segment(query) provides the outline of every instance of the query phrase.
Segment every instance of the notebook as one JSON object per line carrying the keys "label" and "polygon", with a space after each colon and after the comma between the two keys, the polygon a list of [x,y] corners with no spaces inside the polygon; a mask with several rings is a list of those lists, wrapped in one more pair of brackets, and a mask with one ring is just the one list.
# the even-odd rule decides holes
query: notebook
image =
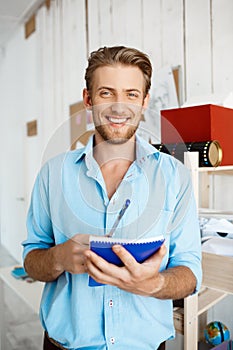
{"label": "notebook", "polygon": [[[105,259],[107,261],[111,263],[119,266],[123,266],[123,263],[113,251],[112,248],[113,245],[118,244],[122,245],[125,249],[131,253],[137,261],[137,262],[141,263],[147,259],[152,255],[160,248],[163,243],[165,239],[164,239],[163,235],[159,235],[161,236],[145,239],[131,240],[127,239],[113,238],[101,236],[90,236],[90,249],[98,255]],[[98,286],[104,285],[97,282],[89,275],[89,286],[93,287]]]}

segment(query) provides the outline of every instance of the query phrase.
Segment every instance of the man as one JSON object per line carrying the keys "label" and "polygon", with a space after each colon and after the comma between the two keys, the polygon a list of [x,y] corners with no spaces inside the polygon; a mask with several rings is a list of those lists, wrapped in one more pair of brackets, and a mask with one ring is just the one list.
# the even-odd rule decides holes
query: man
{"label": "man", "polygon": [[[156,149],[135,135],[143,110],[147,107],[152,69],[148,57],[138,50],[124,47],[104,48],[92,53],[89,59],[85,77],[86,87],[83,92],[83,100],[86,107],[92,110],[95,127],[94,137],[90,139],[86,147],[56,157],[45,164],[37,178],[28,215],[28,239],[23,243],[25,268],[33,278],[46,282],[41,304],[41,319],[45,332],[44,349],[118,349],[141,350],[158,349],[161,343],[174,336],[172,309],[172,299],[181,299],[199,290],[201,279],[200,246],[199,228],[192,189],[188,170],[171,156],[159,153]],[[165,235],[165,243],[158,252],[141,264],[137,263],[133,257],[120,245],[113,246],[114,253],[124,262],[122,267],[112,265],[88,249],[89,235],[104,235],[109,232],[126,199],[130,199],[130,205],[115,231],[115,237],[138,239]],[[88,287],[88,276],[105,285]]]}

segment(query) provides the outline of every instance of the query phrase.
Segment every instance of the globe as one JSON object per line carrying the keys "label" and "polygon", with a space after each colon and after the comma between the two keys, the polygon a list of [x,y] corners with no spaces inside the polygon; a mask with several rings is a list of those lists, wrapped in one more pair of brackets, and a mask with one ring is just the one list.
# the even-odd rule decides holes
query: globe
{"label": "globe", "polygon": [[218,321],[216,321],[208,323],[204,330],[204,335],[207,343],[211,344],[212,345],[216,345],[220,344],[225,341],[230,339],[230,333],[228,328],[222,322]]}

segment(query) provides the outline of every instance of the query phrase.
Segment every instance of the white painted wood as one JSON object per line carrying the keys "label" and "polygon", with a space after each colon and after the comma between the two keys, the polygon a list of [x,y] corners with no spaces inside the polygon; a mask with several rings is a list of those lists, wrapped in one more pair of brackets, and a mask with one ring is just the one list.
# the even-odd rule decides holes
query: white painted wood
{"label": "white painted wood", "polygon": [[[219,210],[232,211],[233,207],[233,198],[232,194],[233,184],[233,178],[232,174],[228,174],[230,175],[215,176],[214,185],[215,183],[215,190],[214,188],[215,194],[213,206],[213,207]],[[231,198],[230,195],[229,195],[231,192]]]}
{"label": "white painted wood", "polygon": [[190,97],[197,96],[207,95],[211,93],[211,47],[210,24],[210,8],[209,1],[197,0],[196,1],[190,0],[185,0],[185,57],[186,87],[186,93],[185,100],[188,100]]}
{"label": "white painted wood", "polygon": [[[195,294],[184,299],[184,350],[198,350],[198,294]],[[199,186],[198,177],[198,163],[199,161],[198,152],[184,152],[184,163],[187,168],[190,169],[193,187],[194,194],[197,205],[199,202],[199,191],[198,184]]]}
{"label": "white painted wood", "polygon": [[142,8],[142,24],[143,40],[142,47],[146,53],[150,56],[154,69],[159,69],[162,65],[162,53],[161,49],[162,27],[161,0],[156,0],[152,1],[144,0],[142,3],[143,7]]}
{"label": "white painted wood", "polygon": [[1,65],[0,74],[0,105],[1,115],[0,138],[0,148],[1,164],[0,171],[1,193],[1,243],[10,250],[14,258],[20,261],[22,251],[20,243],[26,236],[25,221],[26,208],[25,203],[24,160],[24,140],[26,132],[26,127],[24,121],[24,104],[27,98],[27,91],[22,85],[26,63],[27,56],[25,51],[26,49],[21,40],[23,32],[19,30],[8,46],[8,50],[5,54],[5,58]]}
{"label": "white painted wood", "polygon": [[48,13],[44,6],[38,14],[38,19],[40,23],[39,30],[39,38],[42,49],[41,61],[42,71],[43,116],[42,128],[44,151],[42,156],[43,162],[59,153],[67,151],[70,146],[69,123],[69,105],[76,102],[80,101],[82,97],[82,91],[84,87],[84,77],[86,65],[86,41],[85,12],[84,1],[78,0],[74,1],[70,0],[66,2],[67,6],[58,0],[51,3],[51,7]]}
{"label": "white painted wood", "polygon": [[85,4],[83,0],[77,0],[75,1],[69,0],[66,7],[63,1],[63,8],[62,6],[63,15],[62,19],[63,23],[63,60],[64,70],[63,79],[64,85],[63,89],[64,91],[64,102],[65,114],[62,119],[64,120],[69,116],[68,106],[82,99],[82,92],[84,85],[84,76],[87,63],[87,49],[86,45],[87,39],[86,33]]}
{"label": "white painted wood", "polygon": [[183,32],[183,3],[181,0],[171,1],[165,1],[163,2],[159,0],[149,2],[145,0],[143,3],[143,10],[142,8],[143,18],[142,26],[143,34],[143,48],[150,56],[154,69],[154,78],[156,82],[156,71],[161,68],[167,66],[173,67],[176,66],[181,66],[181,93],[183,96],[184,76],[184,61]]}
{"label": "white painted wood", "polygon": [[192,182],[194,194],[196,201],[198,207],[199,199],[199,182],[198,169],[198,165],[199,161],[198,152],[185,152],[184,155],[184,163],[185,165],[190,171]]}
{"label": "white painted wood", "polygon": [[168,0],[162,2],[162,31],[161,36],[162,66],[177,66],[182,65],[182,67],[184,63],[183,36],[183,0]]}
{"label": "white painted wood", "polygon": [[232,0],[212,0],[212,16],[213,38],[213,89],[216,94],[227,94],[231,91],[233,91],[233,47],[231,43],[233,42],[233,4]]}
{"label": "white painted wood", "polygon": [[219,173],[223,173],[227,174],[229,172],[233,172],[233,166],[231,165],[225,165],[227,166],[210,167],[200,167],[198,170],[198,172],[210,173],[215,174]]}
{"label": "white painted wood", "polygon": [[129,46],[133,46],[137,48],[141,48],[142,43],[141,34],[141,27],[142,29],[141,20],[142,16],[141,15],[141,0],[127,0],[129,1],[121,0],[112,1],[112,16],[113,38],[113,44]]}
{"label": "white painted wood", "polygon": [[101,46],[107,46],[122,45],[141,48],[142,44],[142,15],[141,0],[127,0],[129,1],[119,0],[115,1],[111,0],[95,0],[89,2],[88,11],[89,34],[88,34],[90,51],[96,50]]}
{"label": "white painted wood", "polygon": [[233,180],[233,166],[221,166],[214,168],[199,168],[198,171],[201,176],[199,177],[200,189],[202,193],[201,203],[201,207],[207,207],[218,210],[232,211],[233,205],[233,197],[227,199],[226,201],[227,194],[232,192]]}
{"label": "white painted wood", "polygon": [[198,296],[199,295],[195,294],[184,299],[184,350],[197,350],[198,348]]}
{"label": "white painted wood", "polygon": [[[118,45],[122,43],[121,42],[122,39],[119,35],[119,42],[115,40],[115,35],[113,25],[113,10],[114,2],[110,0],[105,1],[103,0],[98,0],[98,31],[96,34],[97,37],[98,35],[98,40],[99,46],[112,46],[116,44]],[[94,33],[91,34],[95,37],[95,29],[94,28]],[[121,21],[119,21],[119,22],[121,26]]]}
{"label": "white painted wood", "polygon": [[[100,30],[99,26],[100,27],[99,23],[100,21],[99,0],[91,0],[93,1],[88,1],[88,29],[87,38],[89,45],[89,53],[97,49],[101,46]],[[110,0],[106,0],[103,5],[104,7],[104,13],[106,16],[106,18],[110,18],[111,20],[111,14],[109,13],[107,9],[107,16],[106,13],[106,8],[110,8]],[[106,25],[106,31],[110,31],[112,34],[112,30],[111,27]]]}

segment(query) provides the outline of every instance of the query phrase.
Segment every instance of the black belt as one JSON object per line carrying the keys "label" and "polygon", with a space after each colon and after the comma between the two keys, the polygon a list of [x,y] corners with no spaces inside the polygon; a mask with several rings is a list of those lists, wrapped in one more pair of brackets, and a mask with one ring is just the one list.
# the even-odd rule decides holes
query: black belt
{"label": "black belt", "polygon": [[44,335],[44,337],[43,350],[55,350],[60,349],[67,350],[69,349],[65,348],[59,343],[53,339],[48,336],[47,332],[45,332]]}

